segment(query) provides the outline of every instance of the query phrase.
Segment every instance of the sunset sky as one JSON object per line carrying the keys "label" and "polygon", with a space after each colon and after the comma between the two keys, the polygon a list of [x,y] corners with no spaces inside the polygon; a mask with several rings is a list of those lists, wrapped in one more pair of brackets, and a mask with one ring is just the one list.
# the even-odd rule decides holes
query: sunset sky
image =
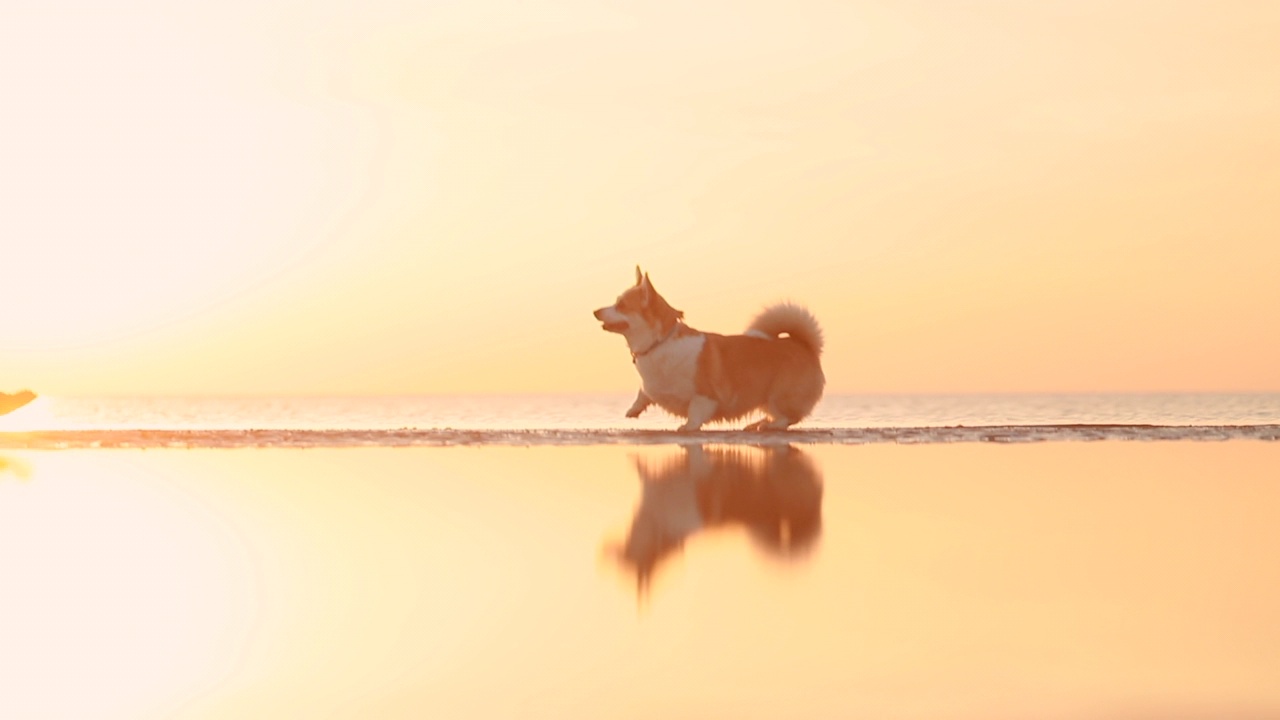
{"label": "sunset sky", "polygon": [[227,0],[203,3],[7,0],[0,11],[0,392],[28,387],[45,394],[150,393],[366,393],[630,391],[637,381],[621,338],[602,332],[590,311],[613,300],[642,264],[659,290],[699,329],[736,333],[764,303],[786,298],[809,304],[826,328],[830,392],[1280,391],[1280,3],[1111,0],[682,2],[605,0]]}

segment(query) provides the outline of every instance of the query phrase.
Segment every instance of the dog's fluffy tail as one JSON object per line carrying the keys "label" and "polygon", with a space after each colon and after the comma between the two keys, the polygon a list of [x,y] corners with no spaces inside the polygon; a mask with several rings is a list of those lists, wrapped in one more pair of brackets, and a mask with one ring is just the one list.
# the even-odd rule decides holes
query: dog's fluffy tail
{"label": "dog's fluffy tail", "polygon": [[766,308],[749,325],[747,333],[766,336],[770,338],[777,338],[785,334],[807,346],[816,355],[820,355],[823,348],[823,333],[814,315],[804,307],[790,303],[779,303]]}

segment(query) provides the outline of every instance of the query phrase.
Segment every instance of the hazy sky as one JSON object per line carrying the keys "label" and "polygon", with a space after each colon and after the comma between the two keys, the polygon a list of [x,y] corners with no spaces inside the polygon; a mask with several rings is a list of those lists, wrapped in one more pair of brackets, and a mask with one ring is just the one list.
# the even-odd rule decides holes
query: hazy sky
{"label": "hazy sky", "polygon": [[0,15],[0,391],[28,387],[44,393],[303,393],[630,390],[637,382],[621,338],[603,333],[589,313],[627,287],[638,263],[695,328],[735,333],[763,303],[784,298],[808,303],[828,331],[825,364],[832,392],[1280,390],[1280,3],[1097,0],[685,2],[474,0],[222,0],[216,3],[3,1]]}

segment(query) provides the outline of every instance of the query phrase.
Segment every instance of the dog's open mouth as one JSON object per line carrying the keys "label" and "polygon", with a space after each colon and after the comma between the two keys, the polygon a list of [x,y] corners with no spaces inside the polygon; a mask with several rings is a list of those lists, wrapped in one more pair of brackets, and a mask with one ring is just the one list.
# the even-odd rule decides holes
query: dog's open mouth
{"label": "dog's open mouth", "polygon": [[602,323],[602,326],[605,331],[620,333],[624,332],[629,328],[629,324],[624,321],[619,321],[609,322],[607,321]]}

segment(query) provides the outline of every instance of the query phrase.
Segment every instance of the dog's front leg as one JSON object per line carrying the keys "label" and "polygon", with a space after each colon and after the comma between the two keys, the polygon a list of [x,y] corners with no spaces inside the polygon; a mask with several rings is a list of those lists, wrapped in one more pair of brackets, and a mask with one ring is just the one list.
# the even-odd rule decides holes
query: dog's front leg
{"label": "dog's front leg", "polygon": [[631,418],[636,418],[653,403],[652,401],[644,392],[642,388],[638,393],[634,403],[626,413],[626,417]]}
{"label": "dog's front leg", "polygon": [[695,394],[689,404],[687,421],[678,429],[683,432],[697,431],[714,416],[717,404],[714,399],[701,395]]}

